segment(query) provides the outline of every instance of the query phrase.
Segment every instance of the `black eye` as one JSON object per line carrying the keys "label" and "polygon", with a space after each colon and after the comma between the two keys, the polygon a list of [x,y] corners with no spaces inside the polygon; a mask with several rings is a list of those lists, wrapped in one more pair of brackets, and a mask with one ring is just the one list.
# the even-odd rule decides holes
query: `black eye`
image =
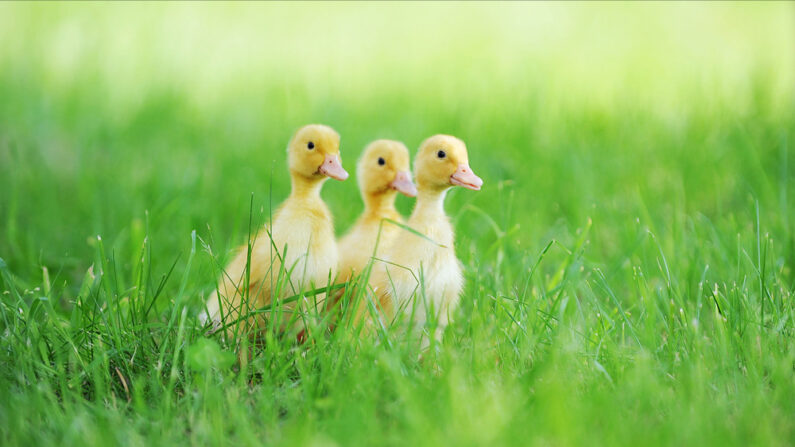
{"label": "black eye", "polygon": [[315,146],[313,142],[310,141],[309,143],[308,141],[307,148],[310,150],[314,149]]}
{"label": "black eye", "polygon": [[446,155],[445,151],[441,150],[440,149],[437,153],[438,158],[445,158],[446,156]]}
{"label": "black eye", "polygon": [[378,159],[378,164],[381,166],[385,165],[385,161],[384,158],[380,157]]}

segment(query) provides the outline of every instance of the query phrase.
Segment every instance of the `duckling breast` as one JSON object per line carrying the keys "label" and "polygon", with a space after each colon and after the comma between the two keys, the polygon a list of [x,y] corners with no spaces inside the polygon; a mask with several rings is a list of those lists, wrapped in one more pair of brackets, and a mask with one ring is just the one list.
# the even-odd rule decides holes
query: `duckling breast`
{"label": "duckling breast", "polygon": [[388,260],[391,264],[384,263],[385,277],[390,279],[379,286],[386,288],[393,299],[395,308],[410,310],[411,305],[419,305],[415,312],[422,311],[428,306],[445,311],[452,305],[456,304],[463,285],[463,279],[461,266],[452,247],[441,246],[431,241],[414,236],[411,240],[402,240],[394,245],[391,255]]}
{"label": "duckling breast", "polygon": [[325,208],[303,209],[295,207],[285,207],[274,220],[272,227],[273,240],[284,260],[285,270],[290,272],[290,278],[293,285],[296,289],[306,290],[311,287],[322,287],[328,284],[329,273],[333,277],[337,265],[338,255],[330,213]]}

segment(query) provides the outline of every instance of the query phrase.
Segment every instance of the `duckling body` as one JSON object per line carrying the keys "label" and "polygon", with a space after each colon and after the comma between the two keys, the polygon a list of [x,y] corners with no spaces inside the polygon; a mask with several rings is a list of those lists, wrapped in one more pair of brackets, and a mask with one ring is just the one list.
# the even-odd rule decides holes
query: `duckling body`
{"label": "duckling body", "polygon": [[[260,315],[240,318],[251,311],[273,303],[275,299],[293,295],[312,288],[325,286],[334,277],[338,256],[331,213],[319,195],[322,185],[328,177],[344,180],[347,176],[339,159],[339,137],[333,129],[320,125],[309,125],[298,130],[288,146],[288,155],[292,187],[290,195],[275,213],[272,224],[259,231],[252,242],[250,261],[248,247],[243,245],[221,275],[218,286],[207,301],[204,319],[212,321],[216,327],[225,326],[229,334],[236,328],[246,330],[263,328],[268,321]],[[288,311],[296,307],[296,302],[283,306]],[[284,322],[292,316],[288,313],[281,318]],[[282,268],[288,273],[279,279]]]}
{"label": "duckling body", "polygon": [[434,336],[438,338],[449,321],[451,314],[458,304],[463,285],[462,267],[454,252],[454,230],[444,210],[444,199],[450,186],[461,186],[478,191],[483,182],[469,168],[466,148],[463,142],[451,136],[437,135],[426,140],[422,145],[415,161],[418,198],[407,224],[423,236],[402,230],[383,256],[387,262],[379,263],[370,282],[371,289],[381,309],[381,318],[391,319],[401,313],[409,316],[419,330],[431,316],[438,325]]}
{"label": "duckling body", "polygon": [[395,199],[398,192],[411,197],[417,194],[411,179],[408,149],[401,142],[389,140],[376,140],[367,146],[357,165],[357,175],[360,190],[365,207],[364,211],[349,231],[339,242],[340,264],[340,277],[347,281],[351,276],[362,272],[374,254],[378,257],[391,243],[400,228],[383,220],[388,219],[403,223],[404,219],[395,208]]}
{"label": "duckling body", "polygon": [[[420,193],[415,209],[407,223],[409,227],[422,234],[426,238],[404,231],[399,238],[399,242],[391,245],[385,258],[390,264],[382,263],[375,283],[376,290],[385,292],[381,302],[387,312],[394,314],[397,310],[414,314],[414,322],[420,325],[424,324],[429,313],[435,313],[440,326],[445,326],[448,322],[449,311],[457,306],[463,283],[462,269],[454,250],[454,230],[443,208],[444,192],[437,194]],[[416,308],[412,310],[412,301],[415,297],[419,301],[415,302]]]}

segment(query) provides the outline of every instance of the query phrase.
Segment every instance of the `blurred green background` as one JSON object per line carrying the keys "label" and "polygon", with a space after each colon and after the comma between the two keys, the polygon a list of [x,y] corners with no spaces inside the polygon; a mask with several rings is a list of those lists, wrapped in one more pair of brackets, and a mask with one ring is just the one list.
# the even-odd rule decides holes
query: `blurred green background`
{"label": "blurred green background", "polygon": [[[765,201],[764,210],[785,222],[791,210],[779,180],[792,174],[794,163],[782,164],[791,132],[795,57],[792,4],[445,4],[173,4],[3,4],[0,16],[0,116],[4,236],[0,248],[15,271],[33,271],[41,263],[55,267],[72,261],[85,271],[86,238],[100,233],[113,238],[149,211],[157,241],[175,251],[186,244],[190,230],[211,227],[222,245],[238,243],[247,219],[250,192],[258,205],[267,207],[271,189],[275,206],[287,193],[283,150],[293,130],[308,122],[325,122],[341,132],[344,164],[351,169],[364,145],[375,138],[397,138],[413,149],[428,135],[444,132],[460,136],[468,143],[474,168],[488,181],[480,194],[456,193],[453,211],[464,202],[499,205],[497,184],[509,182],[527,246],[543,245],[543,232],[560,219],[579,227],[589,217],[637,216],[632,202],[660,199],[648,212],[658,219],[679,211],[713,216],[741,205],[746,213],[750,195]],[[355,183],[328,184],[324,193],[342,230],[357,214]],[[734,151],[722,142],[728,137],[740,140]],[[759,120],[771,121],[771,129],[759,130]]]}
{"label": "blurred green background", "polygon": [[[457,251],[468,272],[462,313],[438,372],[417,363],[410,352],[391,357],[372,346],[353,359],[335,343],[308,356],[319,362],[297,376],[277,367],[259,388],[228,375],[203,399],[186,392],[161,403],[158,356],[142,354],[134,365],[116,349],[103,354],[149,384],[131,404],[107,403],[123,390],[119,381],[84,404],[65,404],[64,390],[30,389],[24,384],[82,378],[21,355],[31,343],[11,329],[14,303],[5,314],[2,421],[7,442],[169,442],[370,443],[577,444],[678,443],[793,444],[794,438],[793,266],[795,262],[795,2],[548,3],[301,3],[0,3],[0,256],[8,266],[3,289],[18,288],[26,304],[43,293],[63,315],[72,311],[89,267],[107,261],[98,251],[96,235],[101,235],[114,266],[113,289],[101,289],[105,300],[126,297],[141,266],[141,245],[150,243],[153,276],[174,270],[157,301],[153,325],[186,305],[190,321],[215,280],[215,269],[246,236],[250,217],[259,226],[290,191],[283,150],[295,128],[313,121],[330,125],[340,132],[343,163],[350,173],[363,146],[377,138],[401,139],[414,152],[423,139],[435,133],[452,133],[467,142],[472,168],[486,181],[482,192],[453,191],[446,205],[457,229]],[[323,191],[340,235],[362,210],[355,181],[326,183]],[[86,384],[116,381],[113,369],[89,363]],[[150,337],[179,359],[179,338],[167,330]],[[35,334],[52,342],[67,325],[53,316]],[[132,326],[118,325],[133,352],[147,352]],[[72,364],[93,348],[75,342],[81,348],[61,355]],[[191,269],[187,263],[194,229],[201,241]],[[179,369],[185,391],[204,383]],[[38,414],[51,417],[44,428],[22,422]],[[187,331],[189,345],[203,338],[195,327]],[[284,352],[274,364],[302,363]],[[400,197],[399,208],[408,214],[413,201]],[[538,255],[554,240],[546,258]]]}
{"label": "blurred green background", "polygon": [[[80,264],[88,249],[84,239],[99,233],[114,237],[148,212],[161,244],[184,244],[191,229],[215,228],[222,243],[240,240],[234,233],[246,219],[250,192],[258,204],[265,204],[271,187],[277,204],[287,191],[283,151],[290,134],[301,124],[322,121],[341,132],[344,161],[350,169],[365,143],[376,138],[397,138],[414,148],[428,135],[442,132],[458,135],[469,144],[473,165],[491,185],[480,195],[463,198],[479,204],[495,203],[499,182],[511,182],[529,244],[540,244],[539,233],[562,217],[577,226],[599,212],[629,212],[635,198],[664,198],[652,212],[671,214],[673,208],[712,215],[746,202],[750,194],[767,200],[771,213],[789,215],[776,180],[793,172],[783,163],[792,116],[795,55],[792,4],[398,4],[174,4],[4,4],[0,16],[0,75],[3,184],[2,214],[6,235],[0,247],[15,270],[38,268],[22,260],[58,266],[67,260]],[[356,214],[354,181],[327,186],[325,195],[343,228]],[[778,134],[756,140],[760,118],[779,124]],[[742,147],[734,151],[719,147],[729,133],[739,134]]]}

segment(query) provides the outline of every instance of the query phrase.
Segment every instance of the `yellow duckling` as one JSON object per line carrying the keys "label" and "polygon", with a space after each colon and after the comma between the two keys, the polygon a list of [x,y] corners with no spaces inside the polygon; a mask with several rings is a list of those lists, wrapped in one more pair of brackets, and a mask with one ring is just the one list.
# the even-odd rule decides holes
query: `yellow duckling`
{"label": "yellow duckling", "polygon": [[[291,194],[276,211],[271,225],[259,232],[252,243],[251,258],[247,282],[246,277],[248,250],[244,245],[221,275],[217,290],[212,293],[206,303],[207,311],[201,317],[203,321],[211,320],[216,328],[225,324],[230,335],[236,327],[244,329],[254,327],[262,328],[265,322],[262,317],[251,317],[236,324],[232,324],[248,312],[272,303],[275,298],[281,298],[314,288],[326,286],[338,265],[338,255],[331,213],[319,195],[326,178],[344,180],[349,176],[341,164],[338,133],[326,125],[307,125],[298,130],[287,145],[288,163],[291,180]],[[274,296],[281,267],[288,273],[281,286],[281,297]],[[284,305],[292,309],[295,303]]]}
{"label": "yellow duckling", "polygon": [[394,203],[398,192],[410,197],[416,196],[417,190],[411,179],[409,155],[409,151],[403,143],[390,140],[376,140],[368,145],[357,163],[357,176],[359,187],[365,207],[363,213],[345,236],[341,238],[338,244],[340,256],[339,272],[341,280],[348,280],[352,275],[361,273],[373,255],[377,241],[379,252],[383,252],[383,247],[388,247],[394,237],[400,230],[397,226],[387,223],[381,225],[382,220],[386,218],[401,222],[403,218],[395,208]]}
{"label": "yellow duckling", "polygon": [[[438,339],[452,312],[458,304],[463,285],[462,267],[454,252],[454,232],[443,206],[445,196],[450,187],[459,186],[473,190],[480,190],[483,182],[470,168],[465,143],[457,138],[446,135],[437,135],[427,139],[421,144],[415,163],[415,170],[418,193],[416,204],[407,225],[425,237],[406,231],[401,232],[384,254],[385,262],[378,263],[371,276],[370,285],[375,295],[375,302],[389,322],[399,311],[413,316],[413,322],[421,329],[430,314],[434,314],[438,321],[437,332],[432,335]],[[359,317],[369,321],[370,311],[360,307]],[[429,339],[422,343],[427,346]]]}

